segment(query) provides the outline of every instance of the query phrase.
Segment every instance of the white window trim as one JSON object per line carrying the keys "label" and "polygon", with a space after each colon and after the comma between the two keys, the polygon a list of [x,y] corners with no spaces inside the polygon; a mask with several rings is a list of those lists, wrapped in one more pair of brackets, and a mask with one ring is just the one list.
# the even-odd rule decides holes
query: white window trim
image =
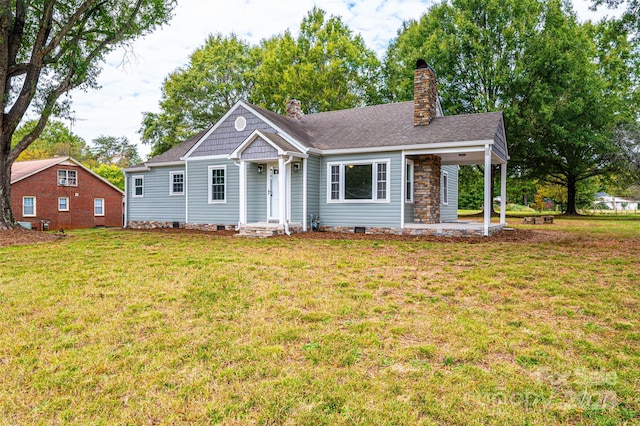
{"label": "white window trim", "polygon": [[[391,203],[391,162],[388,158],[386,159],[358,160],[350,161],[331,162],[327,163],[326,174],[327,183],[326,188],[326,202],[333,204],[339,203],[350,204]],[[372,198],[359,200],[347,199],[344,198],[345,188],[345,168],[349,165],[372,165]],[[382,199],[377,198],[378,192],[377,183],[378,185],[377,176],[378,164],[386,164],[386,198]],[[332,166],[339,166],[339,199],[331,199],[331,172]]]}
{"label": "white window trim", "polygon": [[442,205],[448,205],[449,191],[448,185],[449,181],[448,176],[448,172],[443,170],[442,174],[441,185],[441,197]]}
{"label": "white window trim", "polygon": [[[144,175],[133,175],[132,178],[132,192],[131,197],[134,198],[143,198],[144,196]],[[136,190],[137,186],[136,183],[136,179],[141,179],[142,181],[142,194],[140,195],[136,195]]]}
{"label": "white window trim", "polygon": [[[69,197],[58,197],[58,211],[67,212],[69,211]],[[60,206],[60,201],[61,199],[65,199],[66,201],[66,209],[61,209]]]}
{"label": "white window trim", "polygon": [[[185,191],[186,180],[185,177],[185,172],[183,171],[171,171],[170,173],[169,186],[169,191],[170,195],[184,195]],[[173,179],[174,175],[180,175],[178,174],[182,174],[183,178],[183,191],[181,192],[174,192],[174,184]]]}
{"label": "white window trim", "polygon": [[[414,165],[414,161],[410,159],[406,159],[404,172],[405,176],[404,184],[405,192],[405,198],[404,202],[409,204],[413,204],[414,202],[415,181],[414,177],[415,173]],[[410,176],[406,176],[406,170],[408,165],[412,166],[411,167],[411,171]],[[407,183],[411,182],[411,189],[410,193],[407,193]]]}
{"label": "white window trim", "polygon": [[[104,198],[94,198],[94,216],[97,217],[101,217],[105,216],[105,202]],[[102,212],[101,214],[96,214],[96,200],[101,200]]]}
{"label": "white window trim", "polygon": [[[37,200],[36,196],[23,196],[22,203],[22,216],[25,217],[36,217],[37,215]],[[33,214],[25,214],[24,209],[25,205],[24,203],[26,198],[32,198],[33,200]]]}
{"label": "white window trim", "polygon": [[[228,177],[226,167],[226,165],[220,165],[216,166],[208,166],[208,176],[207,180],[208,184],[208,204],[226,204],[227,200],[227,185]],[[212,200],[212,170],[224,170],[224,182],[223,186],[224,196],[224,200]]]}
{"label": "white window trim", "polygon": [[[78,185],[78,174],[77,170],[65,169],[58,169],[57,174],[57,180],[58,185],[63,186],[72,186],[77,187]],[[69,184],[69,172],[71,172],[75,173],[75,183],[73,184]],[[60,178],[60,172],[64,172],[65,176],[64,180]]]}

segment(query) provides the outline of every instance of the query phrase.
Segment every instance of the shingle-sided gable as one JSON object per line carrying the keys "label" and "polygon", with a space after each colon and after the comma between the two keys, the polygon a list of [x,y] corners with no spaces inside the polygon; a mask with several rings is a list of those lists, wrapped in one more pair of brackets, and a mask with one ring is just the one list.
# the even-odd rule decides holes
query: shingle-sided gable
{"label": "shingle-sided gable", "polygon": [[[275,129],[267,122],[242,105],[238,105],[234,110],[220,121],[199,143],[189,154],[190,158],[210,156],[221,156],[230,154],[256,130],[261,130],[269,132],[275,132]],[[240,118],[244,118],[245,126],[239,130],[236,127],[236,121]]]}

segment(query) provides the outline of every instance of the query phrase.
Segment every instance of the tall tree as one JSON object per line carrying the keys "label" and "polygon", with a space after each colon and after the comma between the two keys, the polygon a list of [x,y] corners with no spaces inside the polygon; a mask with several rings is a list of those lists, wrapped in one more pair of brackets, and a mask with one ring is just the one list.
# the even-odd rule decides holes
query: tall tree
{"label": "tall tree", "polygon": [[140,132],[144,143],[152,146],[151,156],[157,155],[171,148],[198,131],[214,123],[232,106],[239,100],[249,98],[252,86],[247,72],[256,66],[255,56],[248,44],[234,35],[227,36],[217,35],[208,38],[203,46],[197,49],[190,57],[188,65],[170,74],[164,81],[159,113],[145,112]]}
{"label": "tall tree", "polygon": [[[66,105],[58,100],[65,93],[77,87],[96,87],[96,78],[105,54],[122,44],[149,32],[157,25],[167,21],[176,0],[113,0],[109,1],[91,0],[60,0],[56,1],[0,0],[0,88],[2,112],[0,119],[0,228],[16,227],[11,205],[11,190],[10,183],[11,167],[18,157],[42,132],[50,116],[64,112]],[[12,138],[27,110],[39,116],[35,127],[12,147]]]}
{"label": "tall tree", "polygon": [[92,141],[91,153],[98,164],[107,164],[116,166],[120,168],[128,167],[141,162],[141,160],[137,150],[137,146],[129,141],[125,136],[121,137],[107,136],[102,135]]}
{"label": "tall tree", "polygon": [[536,33],[541,5],[539,0],[452,0],[439,3],[431,7],[419,20],[405,22],[396,39],[391,42],[384,61],[384,94],[388,101],[404,101],[413,99],[413,72],[417,58],[423,58],[436,69],[443,109],[449,114],[472,113],[502,110],[511,104],[511,86],[517,79],[517,67],[521,60],[527,42]]}
{"label": "tall tree", "polygon": [[633,72],[628,68],[634,60],[619,62],[619,58],[633,58],[632,50],[624,33],[607,22],[594,27],[590,23],[578,25],[575,15],[564,8],[560,0],[550,0],[546,5],[541,32],[530,42],[522,66],[518,101],[513,105],[514,131],[510,153],[527,174],[567,188],[567,214],[577,214],[576,197],[578,184],[593,177],[617,172],[621,167],[621,152],[615,141],[614,130],[622,121],[637,119],[637,107],[627,102],[634,91]]}
{"label": "tall tree", "polygon": [[[17,161],[32,160],[37,159],[50,158],[54,156],[71,156],[83,162],[89,154],[89,150],[85,141],[77,135],[72,134],[68,127],[62,121],[50,120],[45,127],[39,136],[31,143],[29,147],[20,154]],[[13,144],[14,146],[27,135],[32,132],[37,125],[37,121],[33,120],[25,123],[16,129],[13,136]]]}
{"label": "tall tree", "polygon": [[361,36],[355,35],[338,16],[327,17],[326,12],[315,6],[302,21],[299,35],[296,39],[288,32],[261,42],[262,52],[260,64],[253,75],[254,87],[250,98],[254,103],[276,112],[284,112],[287,100],[294,98],[300,100],[303,112],[312,113],[350,108],[379,103],[380,64],[374,52],[367,48]]}
{"label": "tall tree", "polygon": [[630,32],[635,33],[635,37],[640,40],[640,0],[592,0],[593,8],[596,9],[603,5],[611,9],[626,7],[619,21],[623,23]]}

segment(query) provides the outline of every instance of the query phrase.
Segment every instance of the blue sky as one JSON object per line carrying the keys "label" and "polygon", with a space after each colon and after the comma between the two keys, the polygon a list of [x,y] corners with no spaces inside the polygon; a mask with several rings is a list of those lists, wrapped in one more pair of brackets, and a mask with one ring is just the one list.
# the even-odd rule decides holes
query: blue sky
{"label": "blue sky", "polygon": [[[98,81],[102,89],[85,92],[77,91],[70,94],[76,119],[72,131],[89,143],[100,135],[126,136],[130,141],[139,144],[139,151],[144,159],[150,151],[149,147],[140,144],[138,132],[144,111],[157,112],[163,79],[171,72],[187,63],[189,55],[203,43],[209,34],[225,34],[235,33],[252,44],[288,29],[295,34],[302,19],[315,5],[323,9],[329,14],[341,16],[351,30],[362,35],[368,47],[382,57],[390,40],[395,37],[403,21],[418,18],[425,12],[431,2],[427,0],[325,0],[321,1],[305,0],[252,0],[220,1],[180,0],[175,15],[169,24],[133,44],[127,49],[119,49],[108,56]],[[581,19],[594,19],[608,12],[602,11],[596,15],[588,12],[588,2],[584,0],[574,0],[574,7]]]}

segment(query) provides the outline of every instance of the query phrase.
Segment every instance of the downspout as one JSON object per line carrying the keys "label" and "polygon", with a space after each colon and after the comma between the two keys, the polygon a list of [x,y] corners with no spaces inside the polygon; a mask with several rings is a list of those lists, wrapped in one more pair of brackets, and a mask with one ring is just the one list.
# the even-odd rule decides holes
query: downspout
{"label": "downspout", "polygon": [[[290,203],[286,202],[290,196],[290,184],[287,192],[287,182],[285,179],[285,192],[283,195],[285,199],[285,211],[283,213],[285,216]],[[287,236],[291,235],[289,227],[289,217],[284,222],[284,229]],[[293,161],[293,156],[291,155],[288,160],[287,159],[283,164],[285,171],[288,165]],[[290,179],[289,174],[291,173],[286,173],[286,179]]]}
{"label": "downspout", "polygon": [[128,211],[128,184],[127,186],[128,177],[126,171],[124,174],[125,179],[124,180],[124,206],[123,204],[124,211],[123,228],[127,227],[128,214],[127,209]]}

